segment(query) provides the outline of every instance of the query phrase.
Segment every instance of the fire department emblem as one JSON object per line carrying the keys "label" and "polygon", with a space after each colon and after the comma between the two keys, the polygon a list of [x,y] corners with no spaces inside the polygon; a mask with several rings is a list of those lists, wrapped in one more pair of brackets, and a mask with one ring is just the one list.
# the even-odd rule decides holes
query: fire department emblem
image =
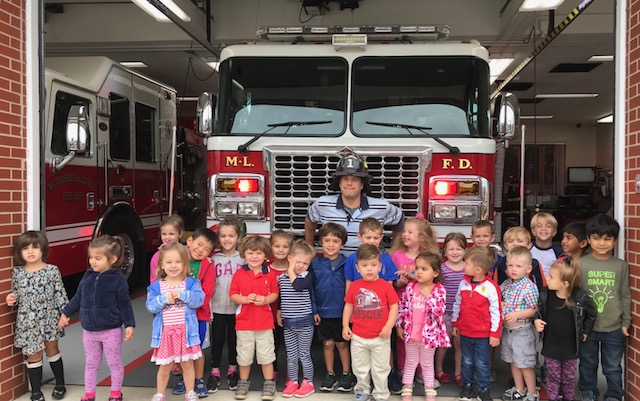
{"label": "fire department emblem", "polygon": [[355,297],[355,307],[360,310],[376,310],[381,309],[380,300],[376,293],[365,288],[361,288],[358,293]]}

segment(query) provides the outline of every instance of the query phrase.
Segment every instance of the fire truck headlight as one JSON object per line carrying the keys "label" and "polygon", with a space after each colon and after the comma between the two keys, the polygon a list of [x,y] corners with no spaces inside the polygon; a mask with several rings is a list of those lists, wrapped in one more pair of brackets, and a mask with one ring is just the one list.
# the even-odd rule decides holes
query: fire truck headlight
{"label": "fire truck headlight", "polygon": [[254,217],[259,215],[259,210],[260,210],[258,202],[239,202],[238,205],[238,215],[243,216],[254,216]]}
{"label": "fire truck headlight", "polygon": [[219,216],[232,216],[237,214],[238,212],[237,202],[217,202],[216,207],[216,215]]}
{"label": "fire truck headlight", "polygon": [[434,215],[435,219],[454,219],[456,216],[456,207],[452,205],[435,205],[434,208]]}
{"label": "fire truck headlight", "polygon": [[479,219],[479,211],[478,206],[474,205],[467,205],[463,206],[458,206],[457,209],[457,218],[459,219],[470,220],[474,220],[474,221]]}

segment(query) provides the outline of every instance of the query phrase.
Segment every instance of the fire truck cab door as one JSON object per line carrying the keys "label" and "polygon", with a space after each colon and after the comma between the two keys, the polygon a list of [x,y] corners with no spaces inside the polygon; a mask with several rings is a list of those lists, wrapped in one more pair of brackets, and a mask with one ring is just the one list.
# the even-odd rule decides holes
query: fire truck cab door
{"label": "fire truck cab door", "polygon": [[133,110],[131,74],[123,69],[112,68],[98,95],[109,102],[109,112],[98,116],[98,141],[97,162],[100,184],[99,188],[101,212],[109,206],[116,202],[126,202],[133,206],[135,201],[135,195],[133,163]]}
{"label": "fire truck cab door", "polygon": [[[45,184],[45,225],[49,230],[51,227],[92,225],[98,215],[98,204],[99,181],[96,175],[96,154],[97,150],[96,121],[96,98],[94,93],[88,92],[76,86],[53,80],[47,91],[45,126]],[[88,128],[86,138],[86,147],[84,151],[71,152],[67,139],[67,128],[69,113],[73,106],[83,106],[88,112]],[[81,235],[77,233],[67,233],[75,238]]]}

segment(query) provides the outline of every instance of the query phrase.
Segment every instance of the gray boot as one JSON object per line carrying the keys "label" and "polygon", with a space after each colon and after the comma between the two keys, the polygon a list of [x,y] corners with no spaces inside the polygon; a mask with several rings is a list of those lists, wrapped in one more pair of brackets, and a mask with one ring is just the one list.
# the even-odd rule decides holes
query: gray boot
{"label": "gray boot", "polygon": [[266,380],[263,385],[263,387],[261,399],[264,401],[269,401],[274,400],[274,399],[276,395],[276,385],[275,381],[271,380]]}
{"label": "gray boot", "polygon": [[246,399],[249,391],[250,381],[246,380],[239,380],[238,382],[237,389],[236,387],[234,398],[238,400],[242,400]]}

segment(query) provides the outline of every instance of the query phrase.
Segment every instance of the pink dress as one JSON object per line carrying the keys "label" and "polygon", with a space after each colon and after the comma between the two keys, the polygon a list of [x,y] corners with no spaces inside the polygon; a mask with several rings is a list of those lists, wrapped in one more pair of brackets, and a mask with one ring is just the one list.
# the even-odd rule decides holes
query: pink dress
{"label": "pink dress", "polygon": [[[186,341],[185,314],[186,305],[180,300],[176,300],[174,304],[167,305],[162,312],[163,324],[161,337],[159,347],[154,349],[151,361],[159,365],[163,365],[199,359],[202,355],[201,349],[199,344],[188,347]],[[160,289],[162,294],[174,291],[180,291],[185,289],[185,280],[178,286],[168,286],[165,281],[160,281]]]}

